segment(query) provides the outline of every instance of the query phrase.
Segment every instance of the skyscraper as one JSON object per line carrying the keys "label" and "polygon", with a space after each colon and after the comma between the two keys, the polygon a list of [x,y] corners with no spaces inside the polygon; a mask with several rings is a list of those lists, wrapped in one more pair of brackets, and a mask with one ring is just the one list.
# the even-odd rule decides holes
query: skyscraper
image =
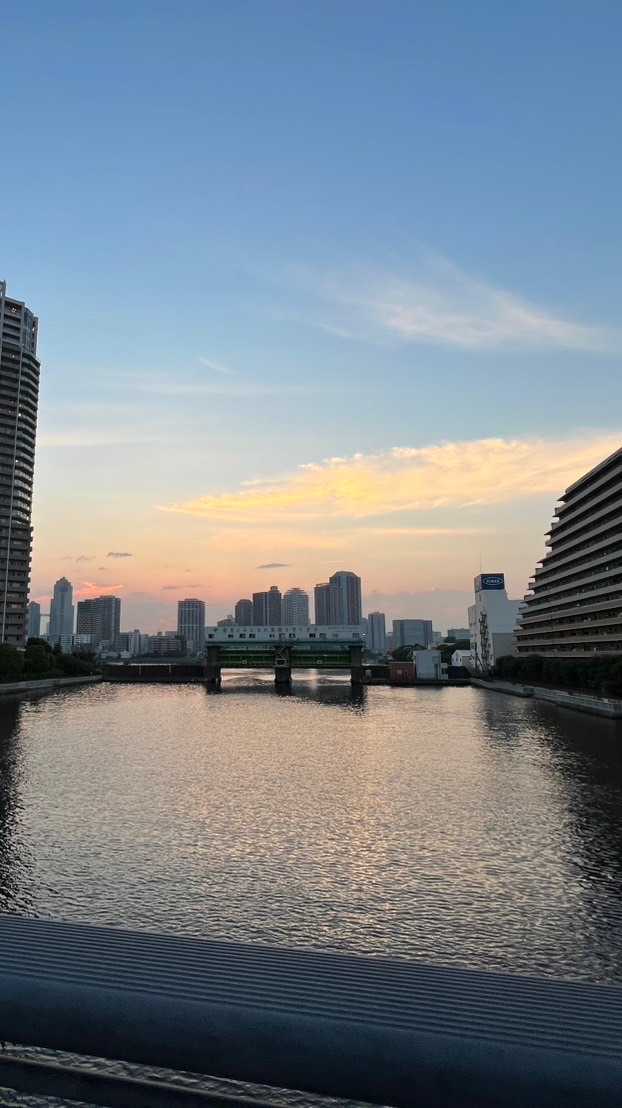
{"label": "skyscraper", "polygon": [[178,611],[177,634],[185,640],[187,652],[192,655],[202,651],[205,641],[205,602],[195,598],[190,598],[178,602]]}
{"label": "skyscraper", "polygon": [[39,603],[31,601],[28,606],[27,638],[39,638],[41,631],[41,607]]}
{"label": "skyscraper", "polygon": [[393,620],[393,638],[394,648],[416,645],[428,649],[433,646],[433,628],[432,621],[419,619]]}
{"label": "skyscraper", "polygon": [[251,600],[246,598],[242,598],[235,604],[235,621],[237,626],[252,626],[253,620],[253,604]]}
{"label": "skyscraper", "polygon": [[93,647],[97,647],[106,642],[112,650],[118,643],[120,628],[120,611],[121,603],[120,598],[108,595],[98,597],[78,602],[76,633],[91,636]]}
{"label": "skyscraper", "polygon": [[385,614],[381,612],[373,612],[368,614],[368,634],[366,640],[366,644],[372,653],[383,654],[386,652],[386,627]]}
{"label": "skyscraper", "polygon": [[53,595],[50,606],[49,641],[52,646],[60,645],[62,650],[71,653],[74,622],[73,589],[71,584],[64,576],[55,583]]}
{"label": "skyscraper", "polygon": [[253,603],[252,626],[278,626],[282,624],[282,597],[278,586],[271,586],[268,591],[253,593],[252,601]]}
{"label": "skyscraper", "polygon": [[6,282],[0,281],[0,641],[17,646],[24,646],[27,629],[27,611],[32,543],[31,519],[40,364],[36,356],[38,321],[25,304],[6,297]]}
{"label": "skyscraper", "polygon": [[339,588],[341,596],[339,619],[335,622],[343,625],[352,626],[357,626],[361,623],[362,615],[361,582],[361,578],[350,571],[340,571],[329,577],[329,584]]}
{"label": "skyscraper", "polygon": [[338,586],[328,583],[320,583],[315,586],[314,591],[315,613],[315,624],[322,626],[337,626],[343,622],[340,618],[342,601],[341,592]]}
{"label": "skyscraper", "polygon": [[290,626],[305,626],[309,624],[309,595],[297,586],[286,591],[283,597],[282,604],[282,619],[283,625]]}

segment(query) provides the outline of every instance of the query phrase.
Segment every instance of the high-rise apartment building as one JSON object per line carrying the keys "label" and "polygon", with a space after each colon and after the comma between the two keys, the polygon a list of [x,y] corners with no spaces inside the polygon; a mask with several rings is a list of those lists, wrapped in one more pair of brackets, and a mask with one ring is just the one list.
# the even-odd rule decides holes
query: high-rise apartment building
{"label": "high-rise apartment building", "polygon": [[235,604],[234,616],[236,625],[241,626],[252,626],[253,622],[253,603],[250,599],[242,598]]}
{"label": "high-rise apartment building", "polygon": [[604,654],[622,654],[622,448],[570,486],[561,497],[547,540],[548,551],[537,567],[521,608],[516,636],[518,653],[522,655],[532,653],[550,657],[577,659],[595,657]]}
{"label": "high-rise apartment building", "polygon": [[73,587],[66,577],[62,577],[55,583],[53,595],[50,606],[49,630],[48,635],[49,641],[52,646],[59,645],[64,652],[70,653],[72,648],[72,640],[74,624]]}
{"label": "high-rise apartment building", "polygon": [[252,626],[278,626],[282,624],[282,597],[278,586],[271,586],[268,591],[253,593],[252,600],[253,607]]}
{"label": "high-rise apartment building", "polygon": [[98,597],[78,602],[76,631],[77,635],[90,635],[93,647],[98,647],[105,643],[112,651],[116,648],[119,639],[121,599],[108,595]]}
{"label": "high-rise apartment building", "polygon": [[28,606],[27,638],[39,638],[41,633],[41,607],[39,603],[31,601]]}
{"label": "high-rise apartment building", "polygon": [[417,619],[392,620],[394,649],[404,646],[419,646],[426,649],[433,648],[433,630],[432,621]]}
{"label": "high-rise apartment building", "polygon": [[338,588],[341,596],[338,624],[349,626],[357,626],[361,623],[362,615],[361,578],[350,571],[340,571],[329,577],[329,584]]}
{"label": "high-rise apartment building", "polygon": [[27,613],[32,541],[31,521],[40,364],[37,358],[38,321],[24,303],[7,297],[5,282],[0,281],[0,641],[20,647],[25,644],[27,629]]}
{"label": "high-rise apartment building", "polygon": [[198,653],[203,649],[205,641],[205,602],[195,598],[189,598],[178,602],[177,636],[185,640],[187,653],[192,655]]}
{"label": "high-rise apartment building", "polygon": [[282,623],[286,626],[307,626],[309,623],[309,596],[305,591],[297,587],[293,587],[285,592],[282,601]]}
{"label": "high-rise apartment building", "polygon": [[344,624],[341,618],[342,608],[342,594],[338,586],[328,583],[318,583],[314,589],[315,616],[314,620],[316,625],[325,626],[338,626]]}
{"label": "high-rise apartment building", "polygon": [[381,654],[385,654],[386,650],[386,623],[385,614],[381,612],[370,612],[367,617],[368,625],[368,630],[366,638],[366,645],[372,653]]}

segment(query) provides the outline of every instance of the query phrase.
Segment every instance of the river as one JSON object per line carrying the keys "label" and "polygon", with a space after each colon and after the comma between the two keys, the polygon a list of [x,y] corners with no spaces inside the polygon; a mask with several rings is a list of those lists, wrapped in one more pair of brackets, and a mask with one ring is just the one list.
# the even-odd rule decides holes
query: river
{"label": "river", "polygon": [[290,696],[276,694],[269,677],[229,676],[220,694],[210,696],[201,686],[87,686],[33,699],[0,701],[0,910],[71,920],[300,947],[420,958],[433,962],[603,982],[622,981],[622,728],[616,723],[476,689],[367,689],[355,694],[342,679],[297,680]]}

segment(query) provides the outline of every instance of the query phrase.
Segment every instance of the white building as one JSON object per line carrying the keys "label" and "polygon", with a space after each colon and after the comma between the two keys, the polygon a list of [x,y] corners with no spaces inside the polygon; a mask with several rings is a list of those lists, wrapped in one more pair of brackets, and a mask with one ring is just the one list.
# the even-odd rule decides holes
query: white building
{"label": "white building", "polygon": [[187,653],[191,655],[200,653],[203,649],[205,637],[205,602],[195,598],[178,601],[178,618],[177,631],[171,633],[171,637],[180,637],[185,640]]}
{"label": "white building", "polygon": [[380,654],[384,655],[387,649],[386,638],[386,623],[385,614],[381,612],[372,612],[368,614],[367,621],[368,624],[366,638],[366,644],[371,653]]}
{"label": "white building", "polygon": [[292,625],[299,626],[308,625],[309,621],[309,595],[303,590],[297,587],[293,587],[286,591],[282,598],[282,623],[285,625]]}
{"label": "white building", "polygon": [[208,626],[205,630],[206,641],[221,644],[246,642],[265,643],[292,643],[296,641],[310,643],[317,639],[317,644],[325,642],[348,642],[353,644],[359,642],[362,646],[364,641],[360,623],[355,626],[311,625],[302,626],[286,625],[242,627],[234,626],[226,627]]}
{"label": "white building", "polygon": [[515,632],[518,614],[522,600],[509,600],[505,587],[504,573],[489,574],[479,574],[474,580],[475,602],[469,609],[469,625],[471,653],[475,672],[490,672],[498,658],[516,653]]}
{"label": "white building", "polygon": [[471,668],[472,666],[472,655],[470,650],[458,649],[453,652],[451,659],[451,666]]}
{"label": "white building", "polygon": [[447,667],[442,663],[440,652],[436,650],[429,649],[413,650],[413,660],[415,668],[415,675],[417,679],[426,680],[447,678]]}

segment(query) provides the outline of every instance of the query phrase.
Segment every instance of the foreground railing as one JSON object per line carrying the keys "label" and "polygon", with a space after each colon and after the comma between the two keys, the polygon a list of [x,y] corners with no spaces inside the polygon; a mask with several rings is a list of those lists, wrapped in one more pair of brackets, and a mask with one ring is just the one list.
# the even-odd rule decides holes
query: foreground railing
{"label": "foreground railing", "polygon": [[[612,1108],[622,1103],[622,989],[500,975],[400,961],[259,947],[0,916],[0,1041],[10,1042],[280,1088],[407,1108],[500,1108]],[[207,1100],[215,1105],[233,1103],[224,1095],[121,1076],[82,1071],[10,1052],[0,1053],[0,1086],[108,1105],[185,1106]]]}

